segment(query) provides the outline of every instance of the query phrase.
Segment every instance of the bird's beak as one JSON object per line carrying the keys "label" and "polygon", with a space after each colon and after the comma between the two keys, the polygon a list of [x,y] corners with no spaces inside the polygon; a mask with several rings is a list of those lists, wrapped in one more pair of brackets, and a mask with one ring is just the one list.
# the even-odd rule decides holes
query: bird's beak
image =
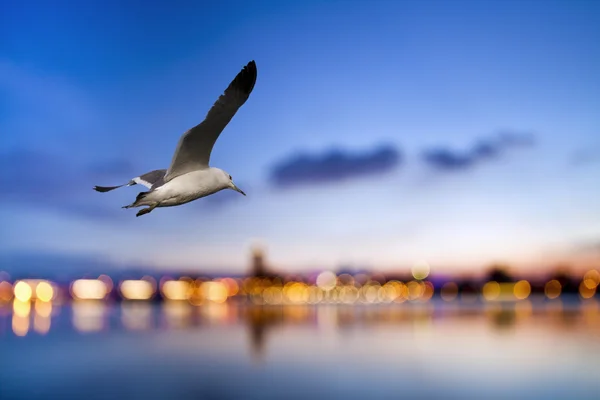
{"label": "bird's beak", "polygon": [[247,195],[239,188],[233,183],[232,182],[232,186],[233,190],[234,190],[240,193],[245,196]]}

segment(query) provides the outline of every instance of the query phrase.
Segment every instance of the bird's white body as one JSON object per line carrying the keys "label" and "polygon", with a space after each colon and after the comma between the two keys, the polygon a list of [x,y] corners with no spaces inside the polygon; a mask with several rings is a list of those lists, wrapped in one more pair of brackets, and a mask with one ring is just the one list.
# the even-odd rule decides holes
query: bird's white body
{"label": "bird's white body", "polygon": [[136,206],[153,205],[154,203],[158,207],[167,207],[181,205],[212,194],[224,189],[231,188],[231,182],[227,173],[217,168],[208,168],[206,169],[193,171],[175,178],[145,195],[140,201],[136,202]]}

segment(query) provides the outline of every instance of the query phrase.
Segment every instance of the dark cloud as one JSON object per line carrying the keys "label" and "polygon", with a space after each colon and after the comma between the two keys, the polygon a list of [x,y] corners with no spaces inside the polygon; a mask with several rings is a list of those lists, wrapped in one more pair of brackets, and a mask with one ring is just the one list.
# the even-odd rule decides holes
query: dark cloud
{"label": "dark cloud", "polygon": [[496,137],[498,144],[505,147],[531,147],[536,144],[535,135],[532,133],[526,132],[500,131]]}
{"label": "dark cloud", "polygon": [[271,182],[277,187],[286,187],[304,184],[314,184],[336,182],[350,179],[367,175],[374,175],[390,171],[401,163],[402,159],[400,152],[394,147],[387,145],[362,153],[352,153],[337,149],[318,155],[304,153],[293,156],[274,165],[271,171]]}
{"label": "dark cloud", "polygon": [[463,154],[444,148],[436,148],[434,149],[426,150],[423,154],[423,158],[425,162],[439,169],[450,170],[465,169],[470,167],[475,163],[479,156],[467,153]]}
{"label": "dark cloud", "polygon": [[592,146],[575,151],[571,156],[571,164],[576,166],[580,166],[585,165],[596,163],[600,163],[600,146],[590,145]]}
{"label": "dark cloud", "polygon": [[508,151],[514,148],[525,148],[535,145],[535,137],[529,133],[525,133],[509,132],[499,132],[495,137],[479,139],[468,151],[459,151],[443,147],[438,147],[427,149],[422,153],[422,159],[425,163],[438,170],[452,171],[469,169],[484,161],[498,158]]}

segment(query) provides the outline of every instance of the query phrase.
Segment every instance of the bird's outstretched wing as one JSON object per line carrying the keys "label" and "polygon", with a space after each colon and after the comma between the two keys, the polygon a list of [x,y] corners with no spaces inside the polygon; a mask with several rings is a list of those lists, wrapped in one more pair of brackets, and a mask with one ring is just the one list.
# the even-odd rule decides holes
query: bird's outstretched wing
{"label": "bird's outstretched wing", "polygon": [[208,112],[203,122],[192,128],[183,134],[180,139],[172,159],[171,164],[164,179],[165,183],[176,177],[192,171],[208,168],[212,149],[220,134],[236,113],[239,108],[245,103],[253,89],[257,78],[257,69],[254,61],[250,61],[238,74]]}

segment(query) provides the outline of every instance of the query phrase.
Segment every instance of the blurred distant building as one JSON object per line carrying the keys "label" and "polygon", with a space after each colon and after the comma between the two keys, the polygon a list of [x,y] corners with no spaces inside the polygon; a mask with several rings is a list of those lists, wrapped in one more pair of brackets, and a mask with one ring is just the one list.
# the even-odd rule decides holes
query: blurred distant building
{"label": "blurred distant building", "polygon": [[494,265],[488,270],[486,280],[489,281],[495,281],[499,283],[506,283],[515,282],[515,280],[508,271],[508,267],[501,265]]}
{"label": "blurred distant building", "polygon": [[270,272],[266,265],[265,260],[265,253],[263,249],[259,247],[255,247],[252,251],[252,259],[251,272],[251,276],[256,277],[271,277],[275,275],[271,272]]}

